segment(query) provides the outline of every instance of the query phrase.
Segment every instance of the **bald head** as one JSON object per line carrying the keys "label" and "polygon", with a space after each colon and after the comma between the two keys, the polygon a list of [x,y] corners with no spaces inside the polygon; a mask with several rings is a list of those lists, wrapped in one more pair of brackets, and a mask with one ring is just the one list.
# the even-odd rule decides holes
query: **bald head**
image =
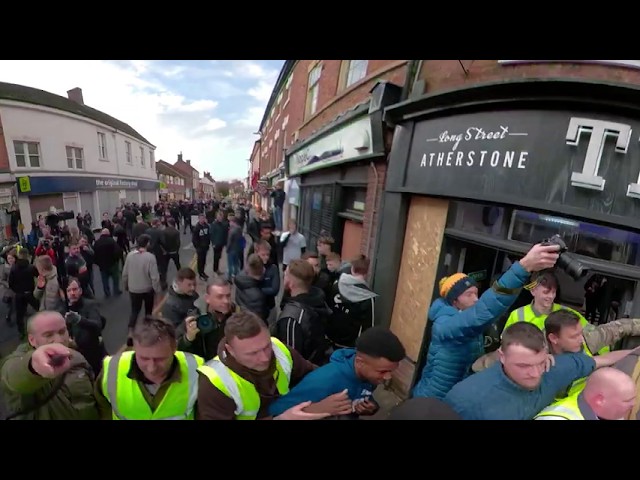
{"label": "bald head", "polygon": [[109,229],[105,228],[103,230],[102,228],[101,235],[106,236],[110,236],[110,232]]}
{"label": "bald head", "polygon": [[597,370],[589,376],[583,394],[586,401],[590,406],[598,417],[607,420],[616,420],[625,417],[633,407],[636,400],[636,384],[630,376],[620,370],[614,368],[606,367]]}
{"label": "bald head", "polygon": [[43,345],[54,343],[60,343],[66,346],[69,344],[69,336],[64,318],[60,313],[53,311],[41,311],[32,316],[27,323],[28,341],[35,349]]}

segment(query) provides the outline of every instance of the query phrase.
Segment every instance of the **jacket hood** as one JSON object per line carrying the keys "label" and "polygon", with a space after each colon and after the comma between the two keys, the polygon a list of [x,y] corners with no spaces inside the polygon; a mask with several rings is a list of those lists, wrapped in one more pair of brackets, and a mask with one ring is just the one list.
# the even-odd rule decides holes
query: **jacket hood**
{"label": "jacket hood", "polygon": [[56,278],[58,274],[57,272],[57,268],[56,266],[52,266],[52,270],[45,275],[45,278],[48,280],[54,278]]}
{"label": "jacket hood", "polygon": [[310,308],[316,312],[319,316],[328,316],[332,314],[332,310],[328,306],[325,301],[324,293],[320,288],[312,286],[309,292],[300,294],[294,297],[290,297],[288,301],[298,302],[305,307]]}
{"label": "jacket hood", "polygon": [[351,372],[355,375],[354,364],[356,353],[356,349],[345,348],[336,350],[331,356],[330,359],[330,363],[337,365]]}
{"label": "jacket hood", "polygon": [[260,281],[254,278],[243,272],[239,274],[235,277],[234,283],[236,287],[241,290],[246,290],[252,288],[256,288],[260,286]]}
{"label": "jacket hood", "polygon": [[344,273],[339,276],[338,285],[339,293],[348,301],[355,303],[369,300],[378,296],[375,292],[373,292],[365,281],[356,277],[349,273]]}

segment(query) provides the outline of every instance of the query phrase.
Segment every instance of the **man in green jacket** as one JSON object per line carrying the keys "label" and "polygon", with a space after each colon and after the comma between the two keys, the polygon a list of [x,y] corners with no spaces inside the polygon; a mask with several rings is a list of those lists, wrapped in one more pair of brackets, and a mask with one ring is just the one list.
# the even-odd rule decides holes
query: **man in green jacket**
{"label": "man in green jacket", "polygon": [[80,353],[70,347],[70,341],[65,320],[59,312],[42,311],[30,318],[27,325],[28,342],[21,345],[3,361],[0,371],[0,386],[9,414],[8,419],[32,420],[91,420],[99,418],[93,390],[93,375],[90,365]]}

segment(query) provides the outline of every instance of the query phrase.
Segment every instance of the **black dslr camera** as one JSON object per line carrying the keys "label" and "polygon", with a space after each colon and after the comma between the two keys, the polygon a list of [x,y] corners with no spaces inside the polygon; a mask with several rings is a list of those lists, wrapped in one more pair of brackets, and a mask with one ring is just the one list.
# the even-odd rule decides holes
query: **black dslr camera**
{"label": "black dslr camera", "polygon": [[555,266],[561,269],[576,281],[587,274],[588,270],[580,261],[574,258],[571,254],[567,253],[568,247],[560,235],[557,234],[541,242],[542,245],[556,245],[560,247],[559,256]]}
{"label": "black dslr camera", "polygon": [[192,309],[187,312],[187,316],[192,317],[196,317],[196,324],[199,331],[203,334],[207,334],[212,332],[216,330],[218,326],[216,321],[212,317],[209,313],[201,314],[198,309]]}

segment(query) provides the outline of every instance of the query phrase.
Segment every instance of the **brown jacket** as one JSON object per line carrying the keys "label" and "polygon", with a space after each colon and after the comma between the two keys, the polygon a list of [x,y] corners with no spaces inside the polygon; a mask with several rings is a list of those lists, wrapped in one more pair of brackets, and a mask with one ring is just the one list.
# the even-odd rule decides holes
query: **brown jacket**
{"label": "brown jacket", "polygon": [[[225,341],[223,337],[218,347],[218,354],[225,365],[254,385],[259,393],[261,403],[257,419],[269,419],[268,409],[270,405],[279,395],[274,377],[275,367],[275,356],[273,357],[271,368],[264,372],[256,372],[238,364],[231,355],[223,355]],[[196,420],[234,420],[236,406],[235,401],[217,389],[205,375],[200,374],[198,388],[198,409],[196,413]],[[291,389],[308,373],[318,367],[303,358],[297,351],[290,349],[292,357],[292,368],[290,385]]]}

